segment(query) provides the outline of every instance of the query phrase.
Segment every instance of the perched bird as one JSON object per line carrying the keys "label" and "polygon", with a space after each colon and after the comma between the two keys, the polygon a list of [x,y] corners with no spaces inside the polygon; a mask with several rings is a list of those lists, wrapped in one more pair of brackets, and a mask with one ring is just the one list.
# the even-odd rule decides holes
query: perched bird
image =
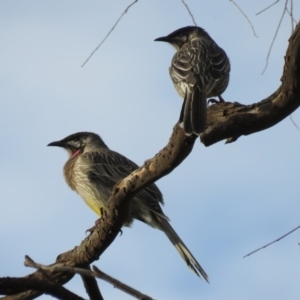
{"label": "perched bird", "polygon": [[155,39],[155,41],[160,41],[167,42],[174,46],[177,51],[173,57],[169,70],[170,76],[177,91],[184,100],[179,120],[184,130],[186,135],[199,135],[205,129],[207,114],[207,98],[215,96],[219,96],[220,101],[224,102],[221,95],[227,87],[229,82],[230,64],[229,60],[224,50],[218,46],[205,30],[196,26],[189,26],[177,30],[166,36]]}
{"label": "perched bird", "polygon": [[[64,176],[68,185],[81,196],[88,206],[97,214],[101,217],[101,211],[107,209],[109,197],[112,189],[116,183],[138,168],[136,164],[122,155],[109,149],[101,138],[97,134],[89,132],[80,132],[71,135],[59,141],[53,142],[47,145],[61,147],[67,150],[69,154],[69,158],[64,167]],[[163,204],[163,195],[155,184],[152,184],[147,187],[135,195],[132,201],[132,214],[128,219],[124,226],[128,226],[132,223],[133,219],[137,219],[147,224],[164,232],[187,264],[197,275],[208,281],[208,276],[177,234],[169,223],[168,218],[162,211],[160,204]]]}

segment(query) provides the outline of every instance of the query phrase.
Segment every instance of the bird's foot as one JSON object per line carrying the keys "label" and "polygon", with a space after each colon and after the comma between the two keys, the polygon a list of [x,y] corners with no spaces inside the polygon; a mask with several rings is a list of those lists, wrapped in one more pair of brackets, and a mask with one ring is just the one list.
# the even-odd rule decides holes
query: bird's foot
{"label": "bird's foot", "polygon": [[96,228],[100,223],[101,225],[101,223],[103,220],[102,216],[101,218],[100,218],[95,221],[95,225],[92,227],[86,230],[86,234],[89,233],[91,234]]}
{"label": "bird's foot", "polygon": [[217,100],[213,98],[208,100],[208,106],[210,103],[215,104],[223,103],[226,101],[221,97],[223,96],[218,96],[219,100]]}

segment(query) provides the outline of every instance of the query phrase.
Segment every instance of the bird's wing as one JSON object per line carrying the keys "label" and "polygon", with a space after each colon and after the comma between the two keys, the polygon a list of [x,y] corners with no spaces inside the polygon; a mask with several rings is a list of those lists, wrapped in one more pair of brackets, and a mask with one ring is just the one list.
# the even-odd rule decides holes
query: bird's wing
{"label": "bird's wing", "polygon": [[230,63],[225,51],[214,43],[210,46],[211,51],[209,51],[210,67],[211,72],[210,73],[213,79],[217,80],[224,76],[224,75],[228,75],[230,71]]}
{"label": "bird's wing", "polygon": [[[136,164],[124,156],[118,153],[108,149],[103,149],[98,152],[91,152],[83,154],[82,158],[86,160],[91,164],[93,164],[93,170],[89,174],[90,179],[96,181],[109,188],[112,189],[116,183],[127,176],[136,169],[139,167]],[[152,210],[156,210],[157,212],[161,212],[161,209],[158,203],[163,204],[163,198],[162,194],[158,188],[155,184],[151,184],[135,195],[135,199],[140,201],[147,206]]]}
{"label": "bird's wing", "polygon": [[174,83],[184,83],[191,93],[194,89],[197,83],[197,79],[195,75],[194,74],[194,68],[193,64],[194,58],[194,53],[191,53],[188,49],[184,49],[175,53],[174,57],[173,57],[170,69],[170,75]]}
{"label": "bird's wing", "polygon": [[205,128],[207,111],[206,93],[207,85],[211,79],[205,70],[206,66],[202,63],[205,61],[206,50],[198,43],[188,43],[173,56],[172,63],[170,70],[170,75],[175,85],[177,90],[179,90],[184,97],[184,101],[181,112],[179,121],[183,123],[184,132],[188,135],[195,134],[199,135]]}
{"label": "bird's wing", "polygon": [[200,90],[210,84],[211,79],[218,80],[223,76],[229,74],[230,70],[230,63],[225,51],[214,42],[209,40],[204,40],[200,41],[195,41],[188,44],[174,55],[172,62],[170,73],[175,82],[182,82],[186,83],[191,91],[193,91],[196,85]]}

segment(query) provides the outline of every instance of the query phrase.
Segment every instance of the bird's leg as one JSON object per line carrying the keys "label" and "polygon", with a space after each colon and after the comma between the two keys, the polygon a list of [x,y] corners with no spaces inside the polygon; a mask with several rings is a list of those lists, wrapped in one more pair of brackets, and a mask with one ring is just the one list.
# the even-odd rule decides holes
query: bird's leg
{"label": "bird's leg", "polygon": [[86,230],[86,235],[88,233],[92,234],[92,233],[96,228],[99,223],[100,223],[101,219],[100,217],[99,220],[98,218],[95,222],[95,225],[92,227]]}
{"label": "bird's leg", "polygon": [[224,98],[220,95],[217,97],[219,98],[219,102],[225,102]]}
{"label": "bird's leg", "polygon": [[[90,234],[95,230],[97,226],[101,224],[101,223],[105,221],[108,222],[106,221],[107,217],[107,213],[106,210],[103,209],[103,207],[100,208],[100,215],[102,216],[95,221],[95,225],[92,227],[86,230],[86,233],[90,233]],[[120,231],[120,235],[124,234],[123,233],[121,228]]]}
{"label": "bird's leg", "polygon": [[93,234],[91,233],[95,230],[96,226],[94,226],[90,228],[85,231],[86,234],[89,234],[87,233],[91,234]]}
{"label": "bird's leg", "polygon": [[95,221],[95,225],[92,227],[86,230],[86,234],[88,232],[91,234],[99,224],[102,224],[100,223],[104,220],[103,219],[104,214],[106,219],[107,216],[106,211],[105,212],[102,206],[100,209],[100,216],[102,216]]}
{"label": "bird's leg", "polygon": [[[100,221],[105,221],[109,224],[111,224],[111,222],[107,221],[107,215],[108,217],[107,212],[108,211],[103,210],[103,208],[99,209],[101,210],[101,215],[102,215],[101,219],[99,219],[95,222]],[[121,228],[119,231],[120,231],[120,235],[124,234],[123,233]],[[100,222],[96,225],[97,226]]]}

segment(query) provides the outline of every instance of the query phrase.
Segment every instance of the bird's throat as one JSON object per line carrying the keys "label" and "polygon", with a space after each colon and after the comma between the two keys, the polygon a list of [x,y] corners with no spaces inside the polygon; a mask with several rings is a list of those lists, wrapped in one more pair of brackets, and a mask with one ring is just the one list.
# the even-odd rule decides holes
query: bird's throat
{"label": "bird's throat", "polygon": [[74,158],[80,154],[81,153],[81,149],[76,150],[72,155],[72,158]]}

